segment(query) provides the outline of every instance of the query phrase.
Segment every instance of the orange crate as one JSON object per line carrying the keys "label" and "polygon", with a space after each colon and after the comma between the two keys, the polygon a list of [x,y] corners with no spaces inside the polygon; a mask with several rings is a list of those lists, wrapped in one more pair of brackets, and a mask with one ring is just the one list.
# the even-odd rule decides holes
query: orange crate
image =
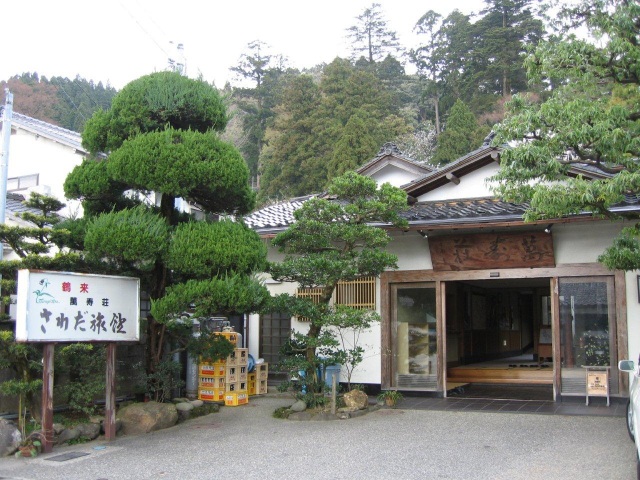
{"label": "orange crate", "polygon": [[256,388],[256,381],[254,380],[249,380],[247,383],[247,393],[250,395],[255,395],[259,392],[258,391]]}
{"label": "orange crate", "polygon": [[228,341],[235,345],[237,345],[238,337],[238,333],[236,332],[218,332],[215,334],[220,335],[226,337]]}
{"label": "orange crate", "polygon": [[224,401],[226,392],[224,390],[209,388],[198,388],[198,399],[204,401],[210,401],[215,402]]}
{"label": "orange crate", "polygon": [[237,367],[238,371],[238,381],[247,382],[248,379],[247,366],[239,366]]}
{"label": "orange crate", "polygon": [[237,357],[235,349],[226,359],[225,362],[227,367],[231,366],[235,366],[239,363],[237,363]]}
{"label": "orange crate", "polygon": [[247,379],[250,383],[252,381],[255,382],[256,380],[256,375],[255,371],[247,374]]}
{"label": "orange crate", "polygon": [[233,382],[229,383],[229,381],[226,385],[225,390],[228,394],[228,392],[232,392],[236,393],[236,392],[240,391],[240,382]]}
{"label": "orange crate", "polygon": [[224,364],[214,363],[216,364],[206,363],[199,363],[199,375],[203,376],[218,377],[224,377],[226,373],[225,366]]}
{"label": "orange crate", "polygon": [[249,400],[248,395],[246,391],[242,391],[235,393],[226,393],[224,399],[226,406],[237,406],[247,404]]}
{"label": "orange crate", "polygon": [[225,377],[216,377],[200,376],[198,386],[205,388],[224,389],[226,384]]}

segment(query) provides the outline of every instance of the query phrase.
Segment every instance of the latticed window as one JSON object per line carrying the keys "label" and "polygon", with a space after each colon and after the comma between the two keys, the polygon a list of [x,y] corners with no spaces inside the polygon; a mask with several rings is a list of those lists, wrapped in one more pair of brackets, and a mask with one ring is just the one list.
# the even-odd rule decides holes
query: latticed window
{"label": "latticed window", "polygon": [[[332,303],[336,305],[343,305],[359,309],[368,309],[375,310],[376,306],[376,288],[375,277],[363,277],[350,281],[340,281],[337,285],[332,297]],[[322,287],[309,287],[305,288],[298,288],[295,295],[300,298],[308,298],[312,300],[314,304],[318,304],[322,293]],[[298,321],[309,321],[309,318],[298,317]]]}
{"label": "latticed window", "polygon": [[358,309],[368,309],[375,310],[376,304],[376,288],[375,277],[363,277],[350,281],[340,281],[337,285],[333,297],[334,304],[343,305]]}

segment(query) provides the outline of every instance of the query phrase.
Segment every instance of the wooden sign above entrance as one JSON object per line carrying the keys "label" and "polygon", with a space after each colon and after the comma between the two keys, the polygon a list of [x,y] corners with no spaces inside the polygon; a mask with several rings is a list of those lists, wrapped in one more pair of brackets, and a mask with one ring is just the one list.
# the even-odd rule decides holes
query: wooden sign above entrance
{"label": "wooden sign above entrance", "polygon": [[552,236],[543,232],[535,232],[524,234],[508,234],[502,233],[433,237],[429,237],[429,244],[432,262],[434,270],[449,271],[531,267],[555,267]]}

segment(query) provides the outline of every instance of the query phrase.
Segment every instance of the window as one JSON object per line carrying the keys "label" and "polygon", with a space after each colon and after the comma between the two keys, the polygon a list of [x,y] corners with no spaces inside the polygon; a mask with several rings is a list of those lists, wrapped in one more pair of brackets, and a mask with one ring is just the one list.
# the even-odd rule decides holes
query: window
{"label": "window", "polygon": [[[376,307],[376,277],[372,276],[358,278],[351,281],[340,281],[337,285],[332,298],[332,302],[336,305],[343,305],[358,309],[369,309],[374,310]],[[300,298],[308,298],[317,304],[322,293],[322,287],[309,287],[305,288],[298,288],[295,295]],[[307,319],[303,318],[299,318],[298,321],[310,321]]]}

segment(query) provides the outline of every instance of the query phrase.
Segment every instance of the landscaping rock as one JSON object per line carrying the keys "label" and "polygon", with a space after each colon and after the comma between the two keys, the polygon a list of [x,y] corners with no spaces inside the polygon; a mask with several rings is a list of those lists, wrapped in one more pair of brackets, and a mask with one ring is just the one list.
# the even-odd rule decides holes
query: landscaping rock
{"label": "landscaping rock", "polygon": [[191,400],[190,402],[195,408],[200,407],[205,403],[201,400]]}
{"label": "landscaping rock", "polygon": [[359,390],[353,390],[346,393],[343,398],[347,408],[354,408],[360,410],[364,409],[368,407],[368,396],[363,392]]}
{"label": "landscaping rock", "polygon": [[90,440],[93,440],[99,436],[101,428],[100,429],[100,424],[92,423],[83,423],[85,424],[80,424],[75,427],[79,431],[79,436],[86,438]]}
{"label": "landscaping rock", "polygon": [[122,430],[125,435],[137,435],[170,427],[176,424],[178,420],[178,412],[174,404],[151,402],[138,403],[127,406],[121,409],[118,414],[118,418],[122,421]]}
{"label": "landscaping rock", "polygon": [[306,410],[307,406],[305,402],[301,400],[297,400],[289,409],[293,412],[302,412]]}
{"label": "landscaping rock", "polygon": [[67,428],[60,433],[56,440],[56,444],[62,444],[76,439],[80,437],[80,431],[76,428]]}
{"label": "landscaping rock", "polygon": [[16,451],[22,440],[21,433],[14,423],[5,419],[0,419],[0,456],[7,456],[12,454]]}
{"label": "landscaping rock", "polygon": [[[115,429],[116,433],[120,432],[122,429],[122,420],[116,417],[115,422]],[[103,418],[100,422],[100,433],[104,434],[105,432],[104,420]]]}
{"label": "landscaping rock", "polygon": [[186,411],[188,412],[194,409],[195,407],[192,403],[188,402],[184,402],[180,403],[177,403],[175,406],[178,411]]}
{"label": "landscaping rock", "polygon": [[53,426],[53,431],[55,436],[57,436],[61,434],[67,427],[66,427],[62,424],[58,423],[54,423]]}

